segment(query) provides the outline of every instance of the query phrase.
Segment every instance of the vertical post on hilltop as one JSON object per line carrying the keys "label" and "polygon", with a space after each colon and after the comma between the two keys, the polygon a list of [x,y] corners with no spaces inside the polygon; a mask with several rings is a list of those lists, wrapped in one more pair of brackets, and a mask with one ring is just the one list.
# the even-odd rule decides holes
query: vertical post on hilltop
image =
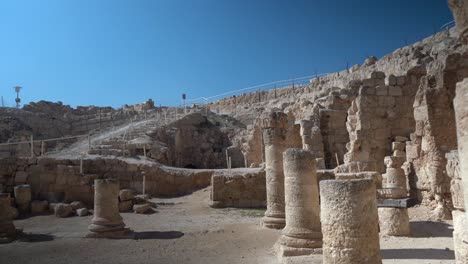
{"label": "vertical post on hilltop", "polygon": [[144,144],[143,147],[144,156],[146,159],[146,144]]}
{"label": "vertical post on hilltop", "polygon": [[184,110],[184,114],[187,114],[186,103],[186,94],[184,93],[183,92],[182,97]]}
{"label": "vertical post on hilltop", "polygon": [[30,140],[31,148],[31,152],[30,154],[31,158],[34,157],[34,146],[33,135],[31,135]]}
{"label": "vertical post on hilltop", "polygon": [[147,176],[143,175],[142,184],[142,194],[145,195],[146,193],[146,177]]}
{"label": "vertical post on hilltop", "polygon": [[83,156],[81,156],[80,161],[80,174],[83,174]]}
{"label": "vertical post on hilltop", "polygon": [[90,152],[91,148],[91,138],[89,133],[87,137],[88,137],[88,154]]}
{"label": "vertical post on hilltop", "polygon": [[44,141],[41,141],[41,156],[45,155],[44,154],[45,146],[44,145]]}

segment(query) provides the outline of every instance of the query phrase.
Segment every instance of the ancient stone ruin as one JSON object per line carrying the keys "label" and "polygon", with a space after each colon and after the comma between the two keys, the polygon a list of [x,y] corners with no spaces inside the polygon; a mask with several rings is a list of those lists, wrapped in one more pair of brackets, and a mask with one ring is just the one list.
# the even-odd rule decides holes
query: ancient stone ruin
{"label": "ancient stone ruin", "polygon": [[0,263],[11,263],[15,260],[25,260],[22,243],[39,242],[26,247],[33,252],[46,252],[44,247],[59,248],[62,244],[85,251],[71,254],[78,259],[96,246],[107,260],[117,253],[129,263],[151,260],[160,263],[334,263],[352,264],[397,263],[405,258],[420,264],[433,259],[442,263],[468,263],[468,89],[468,2],[460,0],[448,0],[457,24],[414,44],[401,48],[379,59],[372,56],[359,65],[300,84],[232,96],[204,104],[185,107],[158,107],[153,100],[120,108],[90,106],[73,108],[63,104],[42,101],[28,104],[21,109],[0,107]]}

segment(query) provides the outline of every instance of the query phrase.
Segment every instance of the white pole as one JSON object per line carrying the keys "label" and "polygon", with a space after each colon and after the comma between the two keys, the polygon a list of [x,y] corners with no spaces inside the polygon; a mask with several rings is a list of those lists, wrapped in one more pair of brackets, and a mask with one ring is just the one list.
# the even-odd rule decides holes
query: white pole
{"label": "white pole", "polygon": [[335,153],[335,154],[337,165],[338,167],[340,165],[339,160],[337,153]]}
{"label": "white pole", "polygon": [[230,156],[229,158],[229,169],[233,168],[232,167],[232,161]]}
{"label": "white pole", "polygon": [[91,148],[91,138],[89,133],[88,135],[88,154],[90,152]]}
{"label": "white pole", "polygon": [[146,144],[144,144],[143,147],[144,156],[146,159]]}
{"label": "white pole", "polygon": [[32,134],[30,139],[31,143],[31,158],[34,157],[34,145],[33,136]]}
{"label": "white pole", "polygon": [[145,195],[146,193],[146,177],[147,176],[143,175],[142,188],[142,194]]}

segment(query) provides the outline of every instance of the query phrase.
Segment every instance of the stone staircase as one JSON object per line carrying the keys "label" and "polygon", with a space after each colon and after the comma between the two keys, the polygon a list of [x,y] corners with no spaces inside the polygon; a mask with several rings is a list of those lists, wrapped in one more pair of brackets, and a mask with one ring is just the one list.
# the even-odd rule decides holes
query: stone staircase
{"label": "stone staircase", "polygon": [[131,156],[131,152],[129,148],[130,141],[140,138],[147,137],[148,133],[153,131],[162,126],[164,121],[159,119],[154,118],[147,120],[133,123],[128,126],[128,128],[121,132],[121,133],[99,141],[93,144],[91,150],[90,148],[89,154],[98,155],[127,156]]}

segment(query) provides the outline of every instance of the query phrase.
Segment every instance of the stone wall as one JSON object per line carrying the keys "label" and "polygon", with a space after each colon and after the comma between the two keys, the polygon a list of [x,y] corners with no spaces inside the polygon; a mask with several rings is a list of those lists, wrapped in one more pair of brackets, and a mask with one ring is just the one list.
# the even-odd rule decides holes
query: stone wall
{"label": "stone wall", "polygon": [[210,206],[218,208],[223,207],[254,208],[266,206],[266,192],[265,171],[262,169],[243,169],[241,170],[229,170],[226,172],[217,172],[212,175],[211,182],[211,196],[210,194],[211,201]]}
{"label": "stone wall", "polygon": [[214,173],[221,175],[228,170],[204,170],[182,169],[141,162],[136,160],[111,158],[83,159],[83,174],[80,173],[79,160],[60,160],[44,158],[32,159],[5,158],[0,160],[0,191],[12,193],[14,185],[25,184],[31,185],[33,195],[33,199],[46,200],[53,202],[63,201],[68,202],[79,200],[91,205],[93,201],[93,181],[98,177],[119,179],[121,188],[133,189],[138,192],[142,192],[143,174],[146,179],[146,193],[158,197],[166,197],[184,195],[210,185],[211,178]]}

